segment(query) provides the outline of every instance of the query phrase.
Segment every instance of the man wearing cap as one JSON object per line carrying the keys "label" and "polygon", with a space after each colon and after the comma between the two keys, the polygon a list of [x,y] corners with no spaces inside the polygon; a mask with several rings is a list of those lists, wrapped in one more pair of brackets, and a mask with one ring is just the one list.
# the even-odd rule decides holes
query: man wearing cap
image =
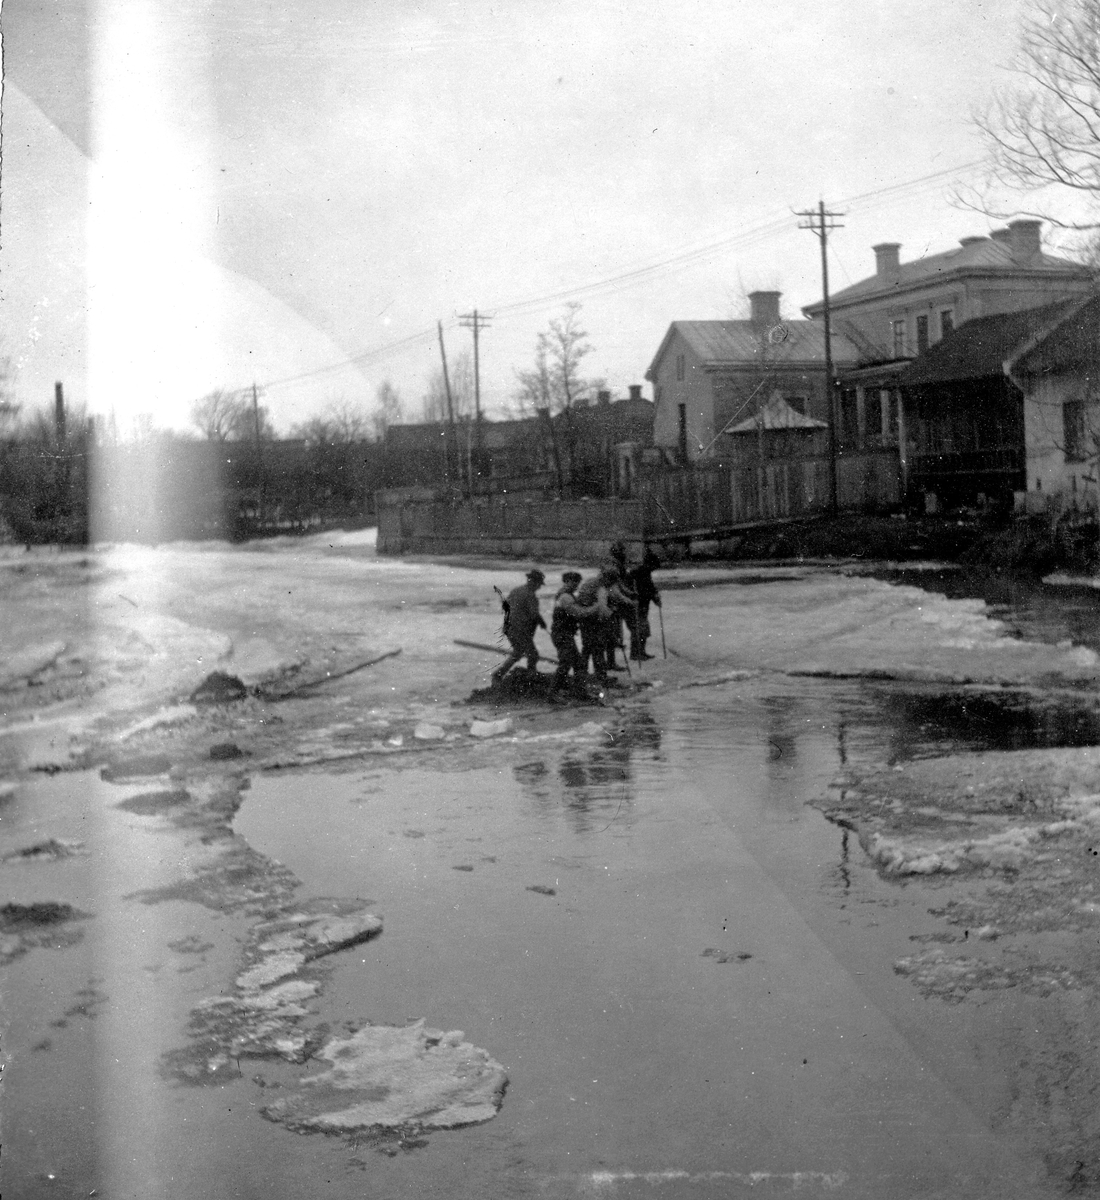
{"label": "man wearing cap", "polygon": [[562,574],[562,586],[555,597],[551,626],[551,639],[558,655],[558,664],[551,691],[552,697],[568,682],[569,672],[573,672],[575,688],[582,686],[586,663],[577,648],[576,637],[581,619],[598,614],[598,607],[596,603],[586,606],[578,602],[575,593],[583,578],[579,572],[569,571]]}
{"label": "man wearing cap", "polygon": [[604,684],[607,680],[609,649],[613,656],[613,647],[608,647],[609,636],[608,629],[612,619],[609,597],[610,590],[618,581],[618,569],[612,562],[601,567],[597,574],[584,581],[576,593],[577,602],[587,610],[579,621],[582,644],[582,662],[585,672],[590,659],[598,682]]}
{"label": "man wearing cap", "polygon": [[528,670],[536,671],[539,655],[534,643],[534,635],[537,628],[546,629],[546,624],[540,613],[537,591],[546,579],[541,571],[533,569],[527,573],[527,582],[511,591],[504,602],[505,614],[503,632],[513,649],[503,663],[492,675],[493,683],[499,682],[520,659],[526,657]]}

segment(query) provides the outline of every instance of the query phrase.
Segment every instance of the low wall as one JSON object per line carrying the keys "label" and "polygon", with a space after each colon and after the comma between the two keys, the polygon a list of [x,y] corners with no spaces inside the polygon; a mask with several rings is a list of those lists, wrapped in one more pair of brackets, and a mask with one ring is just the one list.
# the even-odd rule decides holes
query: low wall
{"label": "low wall", "polygon": [[[829,459],[816,456],[766,460],[754,466],[715,465],[663,472],[641,480],[637,500],[541,501],[492,498],[441,500],[406,494],[378,492],[378,552],[394,554],[478,554],[516,558],[592,560],[605,556],[612,541],[622,541],[639,550],[646,541],[688,544],[759,525],[824,515],[830,507]],[[846,512],[877,512],[897,507],[901,498],[898,451],[887,449],[840,456],[837,461],[837,507]]]}
{"label": "low wall", "polygon": [[379,493],[377,551],[385,554],[473,554],[546,560],[558,558],[597,559],[605,555],[612,542],[619,540],[640,546],[645,535],[644,506],[641,502],[612,500],[528,502],[498,500],[389,502]]}

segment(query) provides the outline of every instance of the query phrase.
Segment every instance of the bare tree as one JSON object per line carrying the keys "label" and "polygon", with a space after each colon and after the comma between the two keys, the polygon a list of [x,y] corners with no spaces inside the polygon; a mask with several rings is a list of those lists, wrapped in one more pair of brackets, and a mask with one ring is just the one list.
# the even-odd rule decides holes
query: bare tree
{"label": "bare tree", "polygon": [[520,416],[530,416],[541,411],[549,412],[553,404],[550,373],[548,335],[544,332],[539,334],[536,340],[535,359],[533,368],[527,371],[516,371],[517,385],[515,400]]}
{"label": "bare tree", "polygon": [[[996,93],[987,108],[973,118],[986,142],[987,160],[985,177],[975,188],[956,192],[956,201],[998,218],[1020,215],[1036,217],[1062,229],[1080,232],[1100,228],[1100,0],[1071,0],[1058,4],[1045,0],[1036,0],[1023,22],[1018,52],[1011,68],[1018,81]],[[1007,191],[1027,196],[1019,208]]]}
{"label": "bare tree", "polygon": [[572,482],[577,454],[577,432],[574,425],[573,412],[576,407],[587,403],[604,385],[604,379],[584,377],[581,372],[582,361],[592,351],[587,332],[580,326],[580,303],[570,302],[560,316],[550,320],[547,329],[537,334],[533,368],[516,372],[517,386],[514,398],[519,415],[539,415],[555,466],[559,494],[565,494],[567,474]]}
{"label": "bare tree", "polygon": [[225,441],[230,438],[240,406],[240,393],[229,392],[222,389],[216,389],[192,404],[190,414],[192,424],[210,441]]}
{"label": "bare tree", "polygon": [[[456,356],[449,366],[449,377],[453,414],[456,421],[464,420],[473,416],[475,404],[472,357],[470,351],[463,351]],[[430,375],[421,410],[422,420],[426,422],[446,422],[449,418],[446,384],[441,366],[434,369]]]}
{"label": "bare tree", "polygon": [[580,325],[580,302],[570,302],[561,316],[551,319],[546,330],[537,334],[533,369],[516,372],[518,386],[514,396],[520,411],[524,413],[549,410],[552,415],[569,411],[578,404],[585,403],[605,384],[603,378],[587,378],[581,375],[581,362],[592,351],[587,332]]}
{"label": "bare tree", "polygon": [[382,441],[386,430],[390,425],[399,423],[404,419],[403,404],[399,392],[389,380],[384,380],[376,390],[376,407],[371,417],[371,423],[376,441]]}
{"label": "bare tree", "polygon": [[251,391],[233,392],[218,389],[197,401],[191,407],[191,421],[207,439],[213,441],[272,441],[276,436],[267,407],[255,402]]}

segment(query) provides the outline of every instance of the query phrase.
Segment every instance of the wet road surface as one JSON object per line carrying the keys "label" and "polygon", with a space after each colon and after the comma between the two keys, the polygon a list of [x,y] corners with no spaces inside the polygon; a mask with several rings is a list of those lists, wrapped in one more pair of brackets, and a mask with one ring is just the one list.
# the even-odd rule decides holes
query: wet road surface
{"label": "wet road surface", "polygon": [[370,898],[386,920],[385,935],[342,963],[326,998],[332,1022],[356,1016],[400,1025],[417,1016],[443,1028],[459,1028],[508,1067],[511,1082],[502,1111],[489,1125],[431,1138],[427,1147],[388,1160],[374,1155],[364,1169],[372,1196],[589,1195],[725,1196],[783,1194],[892,1197],[1041,1195],[1041,1163],[1020,1158],[1017,1144],[992,1128],[1004,1085],[997,1064],[979,1060],[968,1019],[920,996],[891,970],[912,934],[930,926],[927,893],[884,885],[859,861],[846,836],[805,803],[823,792],[848,756],[919,752],[921,724],[884,714],[873,690],[751,683],[685,693],[640,708],[598,748],[499,746],[435,765],[325,777],[294,775],[257,781],[235,825],[254,847],[288,865],[309,891]]}

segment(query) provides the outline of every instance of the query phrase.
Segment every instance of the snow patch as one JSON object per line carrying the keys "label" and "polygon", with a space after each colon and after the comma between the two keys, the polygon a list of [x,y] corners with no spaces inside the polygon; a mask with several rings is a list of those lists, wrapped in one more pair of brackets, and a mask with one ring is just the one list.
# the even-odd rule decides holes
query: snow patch
{"label": "snow patch", "polygon": [[54,641],[47,643],[29,646],[10,655],[0,669],[0,688],[9,687],[17,683],[25,681],[55,663],[66,649],[66,643],[62,641]]}
{"label": "snow patch", "polygon": [[511,732],[515,725],[511,718],[502,718],[491,721],[476,719],[471,722],[469,731],[472,737],[487,738],[502,735]]}
{"label": "snow patch", "polygon": [[157,728],[182,724],[198,716],[198,710],[194,705],[186,704],[163,708],[156,713],[128,727],[117,735],[117,741],[124,741],[136,735]]}
{"label": "snow patch", "polygon": [[923,875],[955,873],[965,868],[984,867],[1000,870],[1014,870],[1022,867],[1032,848],[1044,835],[1045,827],[1011,827],[980,839],[969,839],[951,842],[917,843],[901,838],[890,838],[876,832],[867,839],[866,850],[885,875]]}

